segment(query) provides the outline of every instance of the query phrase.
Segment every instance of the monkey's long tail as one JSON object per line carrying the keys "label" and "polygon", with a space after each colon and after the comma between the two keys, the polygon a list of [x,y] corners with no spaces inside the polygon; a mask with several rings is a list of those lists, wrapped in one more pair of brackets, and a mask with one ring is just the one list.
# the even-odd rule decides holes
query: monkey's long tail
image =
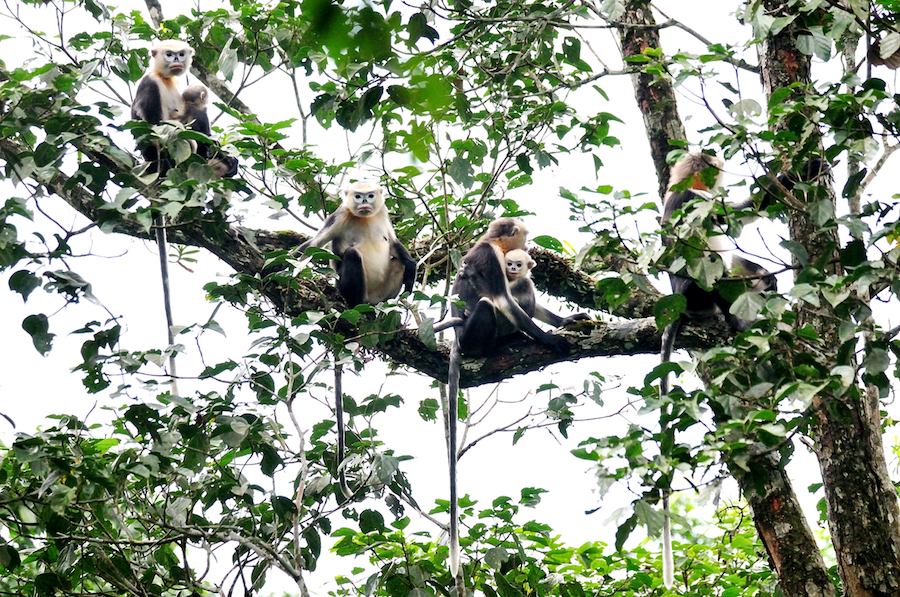
{"label": "monkey's long tail", "polygon": [[[672,548],[670,507],[669,502],[670,492],[667,488],[663,494],[663,515],[664,515],[662,545],[663,552],[662,556],[663,582],[666,589],[671,589],[674,585],[674,558]],[[662,335],[660,357],[663,364],[670,361],[676,337],[682,322],[682,316],[666,326]],[[669,393],[668,372],[660,378],[660,398],[666,397]],[[664,404],[661,408],[666,408]]]}
{"label": "monkey's long tail", "polygon": [[457,424],[458,410],[457,401],[459,390],[459,383],[461,356],[458,339],[455,339],[451,348],[448,378],[448,438],[450,491],[449,504],[450,517],[449,536],[449,566],[452,577],[456,579],[459,566],[460,556],[458,525],[457,472]]}
{"label": "monkey's long tail", "polygon": [[[169,347],[174,346],[173,322],[168,265],[166,229],[165,228],[164,219],[162,215],[157,215],[154,219],[154,225],[156,229],[156,237],[160,262],[160,268],[163,290],[164,303],[167,325],[167,338]],[[170,355],[169,362],[171,385],[171,390],[174,395],[178,395],[175,355],[174,351]]]}
{"label": "monkey's long tail", "polygon": [[436,333],[447,329],[451,327],[458,327],[464,325],[464,319],[459,317],[452,317],[452,318],[436,324],[433,327],[433,331]]}
{"label": "monkey's long tail", "polygon": [[335,401],[336,421],[337,441],[338,445],[337,452],[337,464],[339,479],[339,483],[342,494],[348,499],[353,496],[353,491],[347,486],[345,471],[343,464],[345,452],[344,414],[343,407],[342,380],[342,365],[336,361],[334,366],[335,382]]}
{"label": "monkey's long tail", "polygon": [[[666,326],[661,337],[661,343],[660,358],[661,364],[665,364],[671,360],[671,355],[674,347],[674,343],[682,322],[682,318],[680,317]],[[669,384],[668,382],[669,374],[665,373],[660,379],[660,397],[668,396],[669,390]]]}
{"label": "monkey's long tail", "polygon": [[667,489],[663,495],[663,513],[664,517],[663,530],[663,560],[662,564],[663,572],[663,582],[666,589],[671,589],[674,584],[674,560],[672,548],[671,529],[671,522],[669,502],[669,497],[670,493]]}

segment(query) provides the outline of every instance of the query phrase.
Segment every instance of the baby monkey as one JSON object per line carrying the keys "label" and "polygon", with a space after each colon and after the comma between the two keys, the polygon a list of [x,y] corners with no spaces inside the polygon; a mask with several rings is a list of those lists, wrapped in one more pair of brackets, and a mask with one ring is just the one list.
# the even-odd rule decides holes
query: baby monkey
{"label": "baby monkey", "polygon": [[555,327],[562,327],[579,320],[590,320],[590,316],[585,313],[577,313],[564,318],[548,310],[536,302],[536,289],[530,276],[530,272],[536,263],[525,250],[515,249],[505,253],[506,269],[506,274],[509,284],[510,293],[523,310],[530,316]]}
{"label": "baby monkey", "polygon": [[[194,131],[212,137],[211,126],[207,111],[208,103],[208,90],[202,85],[192,85],[185,88],[182,94],[184,110],[180,119],[182,123],[189,127]],[[197,143],[196,154],[207,160],[218,178],[230,178],[237,175],[239,163],[236,157],[227,155],[211,143]]]}

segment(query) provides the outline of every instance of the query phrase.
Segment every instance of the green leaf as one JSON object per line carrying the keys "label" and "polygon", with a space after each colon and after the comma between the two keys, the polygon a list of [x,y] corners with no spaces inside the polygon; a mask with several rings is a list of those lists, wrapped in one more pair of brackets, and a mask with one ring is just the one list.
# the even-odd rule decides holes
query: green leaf
{"label": "green leaf", "polygon": [[428,398],[420,401],[418,411],[421,418],[426,421],[432,421],[437,420],[437,413],[440,407],[440,406],[437,400],[433,398]]}
{"label": "green leaf", "polygon": [[439,39],[439,35],[437,31],[427,23],[427,18],[423,13],[419,12],[411,16],[407,29],[409,34],[409,46],[414,45],[417,41],[423,37],[433,42]]}
{"label": "green leaf", "polygon": [[381,482],[388,485],[391,481],[394,475],[399,469],[399,460],[395,457],[383,454],[378,454],[375,458],[373,462],[378,477]]}
{"label": "green leaf", "polygon": [[701,288],[708,289],[712,289],[715,284],[724,274],[724,265],[721,259],[716,254],[715,258],[706,259],[708,258],[694,260],[687,265],[688,274],[696,281]]}
{"label": "green leaf", "polygon": [[755,320],[766,304],[766,298],[757,293],[743,292],[731,306],[730,313],[745,321],[751,321]]}
{"label": "green leaf", "polygon": [[789,251],[798,262],[804,267],[809,263],[809,255],[806,249],[802,245],[797,242],[788,240],[784,240],[778,244]]}
{"label": "green leaf", "polygon": [[773,91],[769,99],[768,106],[770,111],[777,107],[786,100],[788,96],[790,96],[793,91],[791,87],[788,86],[784,87],[780,87]]}
{"label": "green leaf", "polygon": [[15,548],[7,544],[0,545],[0,566],[11,572],[22,564],[19,554]]}
{"label": "green leaf", "polygon": [[687,300],[683,294],[672,294],[662,297],[654,306],[654,315],[658,329],[662,330],[671,323],[677,320],[686,309]]}
{"label": "green leaf", "polygon": [[474,169],[469,161],[461,157],[457,156],[452,161],[448,170],[448,173],[453,180],[465,188],[470,189],[474,182]]}
{"label": "green leaf", "polygon": [[809,212],[814,221],[821,227],[827,223],[834,217],[835,211],[834,212],[835,207],[833,202],[829,200],[824,200],[813,203],[809,207]]}
{"label": "green leaf", "polygon": [[648,534],[652,536],[658,535],[661,531],[664,519],[664,514],[659,510],[653,507],[643,499],[634,502],[635,515],[639,517],[640,521],[647,529]]}
{"label": "green leaf", "polygon": [[401,107],[409,105],[412,101],[412,95],[408,89],[399,85],[392,85],[387,88],[388,96]]}
{"label": "green leaf", "polygon": [[559,240],[554,237],[545,235],[534,237],[533,242],[539,246],[560,253],[564,253],[564,246]]}
{"label": "green leaf", "polygon": [[19,270],[11,275],[8,282],[10,289],[21,294],[23,298],[23,302],[26,302],[30,293],[41,285],[41,279],[27,270]]}
{"label": "green leaf", "polygon": [[226,80],[231,81],[237,64],[237,47],[231,47],[237,44],[233,44],[233,39],[225,43],[218,57],[217,62],[218,69]]}
{"label": "green leaf", "polygon": [[526,174],[530,176],[533,172],[533,168],[531,165],[529,156],[526,154],[519,154],[515,159],[517,166]]}
{"label": "green leaf", "polygon": [[484,559],[485,563],[492,568],[499,570],[502,565],[509,559],[509,553],[502,547],[494,547],[485,552]]}
{"label": "green leaf", "polygon": [[637,526],[638,518],[637,514],[634,514],[621,525],[617,528],[616,535],[615,546],[616,550],[622,550],[625,542],[631,533]]}
{"label": "green leaf", "polygon": [[34,346],[42,355],[46,355],[51,349],[52,341],[56,334],[49,333],[49,325],[48,318],[43,313],[26,317],[22,324],[22,328],[31,335]]}
{"label": "green leaf", "polygon": [[570,64],[575,65],[580,61],[581,42],[578,38],[572,37],[566,37],[563,43],[563,53],[567,62]]}
{"label": "green leaf", "polygon": [[360,532],[367,534],[373,532],[385,532],[385,524],[383,515],[379,511],[367,509],[360,513],[359,520]]}
{"label": "green leaf", "polygon": [[34,159],[36,166],[43,167],[56,163],[65,154],[66,148],[65,146],[58,146],[47,142],[43,142],[37,146],[34,152]]}
{"label": "green leaf", "polygon": [[890,356],[884,349],[878,348],[870,348],[867,352],[862,364],[865,367],[867,374],[872,375],[886,372],[890,364]]}
{"label": "green leaf", "polygon": [[865,245],[862,240],[851,240],[846,246],[841,249],[840,254],[840,262],[842,266],[849,269],[857,267],[867,261],[867,255]]}

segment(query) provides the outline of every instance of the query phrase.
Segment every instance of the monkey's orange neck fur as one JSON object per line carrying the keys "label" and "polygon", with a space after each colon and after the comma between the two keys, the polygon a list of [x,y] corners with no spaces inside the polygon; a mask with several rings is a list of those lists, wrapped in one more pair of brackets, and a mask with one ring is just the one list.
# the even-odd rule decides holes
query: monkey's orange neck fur
{"label": "monkey's orange neck fur", "polygon": [[518,242],[514,239],[510,239],[513,241],[511,245],[509,241],[503,239],[499,239],[491,241],[495,246],[500,248],[504,255],[508,252],[512,250],[519,249]]}
{"label": "monkey's orange neck fur", "polygon": [[693,180],[692,189],[697,190],[705,191],[709,191],[709,187],[706,185],[698,175],[694,175]]}

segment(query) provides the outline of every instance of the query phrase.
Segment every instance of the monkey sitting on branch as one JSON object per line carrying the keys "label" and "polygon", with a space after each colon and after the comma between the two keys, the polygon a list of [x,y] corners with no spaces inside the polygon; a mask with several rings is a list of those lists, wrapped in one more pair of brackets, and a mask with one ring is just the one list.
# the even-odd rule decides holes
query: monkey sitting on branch
{"label": "monkey sitting on branch", "polygon": [[294,256],[301,255],[310,247],[322,247],[330,242],[332,251],[341,261],[331,263],[338,275],[337,289],[351,307],[363,304],[375,304],[397,296],[402,288],[406,291],[411,291],[415,280],[416,263],[404,245],[398,240],[385,205],[382,187],[366,182],[358,182],[345,189],[341,206],[325,220],[323,227],[310,239],[292,252]]}
{"label": "monkey sitting on branch", "polygon": [[[523,332],[540,343],[559,353],[567,353],[570,347],[564,337],[543,331],[516,300],[511,292],[507,271],[506,255],[512,251],[524,249],[527,241],[527,230],[522,221],[512,218],[501,218],[491,223],[487,231],[464,256],[462,265],[455,278],[452,291],[465,305],[462,309],[454,303],[451,308],[452,318],[435,327],[435,331],[454,326],[456,334],[451,350],[448,377],[448,438],[450,487],[449,566],[452,577],[457,578],[459,566],[459,527],[457,473],[457,422],[460,367],[463,354],[478,357],[493,355],[501,342],[512,334]],[[530,290],[533,299],[533,284],[529,278],[523,296]],[[559,321],[583,319],[580,314]]]}
{"label": "monkey sitting on branch", "polygon": [[585,313],[577,313],[566,317],[562,317],[550,311],[536,302],[536,290],[530,274],[536,263],[525,250],[515,249],[505,254],[507,277],[511,294],[516,301],[528,315],[554,327],[563,327],[577,321],[590,320],[590,316]]}
{"label": "monkey sitting on branch", "polygon": [[[322,228],[310,239],[293,251],[291,255],[302,255],[309,247],[322,247],[330,242],[332,251],[341,261],[331,263],[338,275],[337,288],[350,307],[366,304],[375,304],[396,297],[402,288],[409,293],[415,283],[416,263],[404,245],[398,240],[385,205],[383,188],[368,182],[358,182],[344,190],[342,205],[325,220]],[[337,422],[338,443],[337,454],[340,490],[348,499],[354,494],[347,484],[343,464],[345,447],[341,382],[343,365],[335,362],[335,410]]]}

